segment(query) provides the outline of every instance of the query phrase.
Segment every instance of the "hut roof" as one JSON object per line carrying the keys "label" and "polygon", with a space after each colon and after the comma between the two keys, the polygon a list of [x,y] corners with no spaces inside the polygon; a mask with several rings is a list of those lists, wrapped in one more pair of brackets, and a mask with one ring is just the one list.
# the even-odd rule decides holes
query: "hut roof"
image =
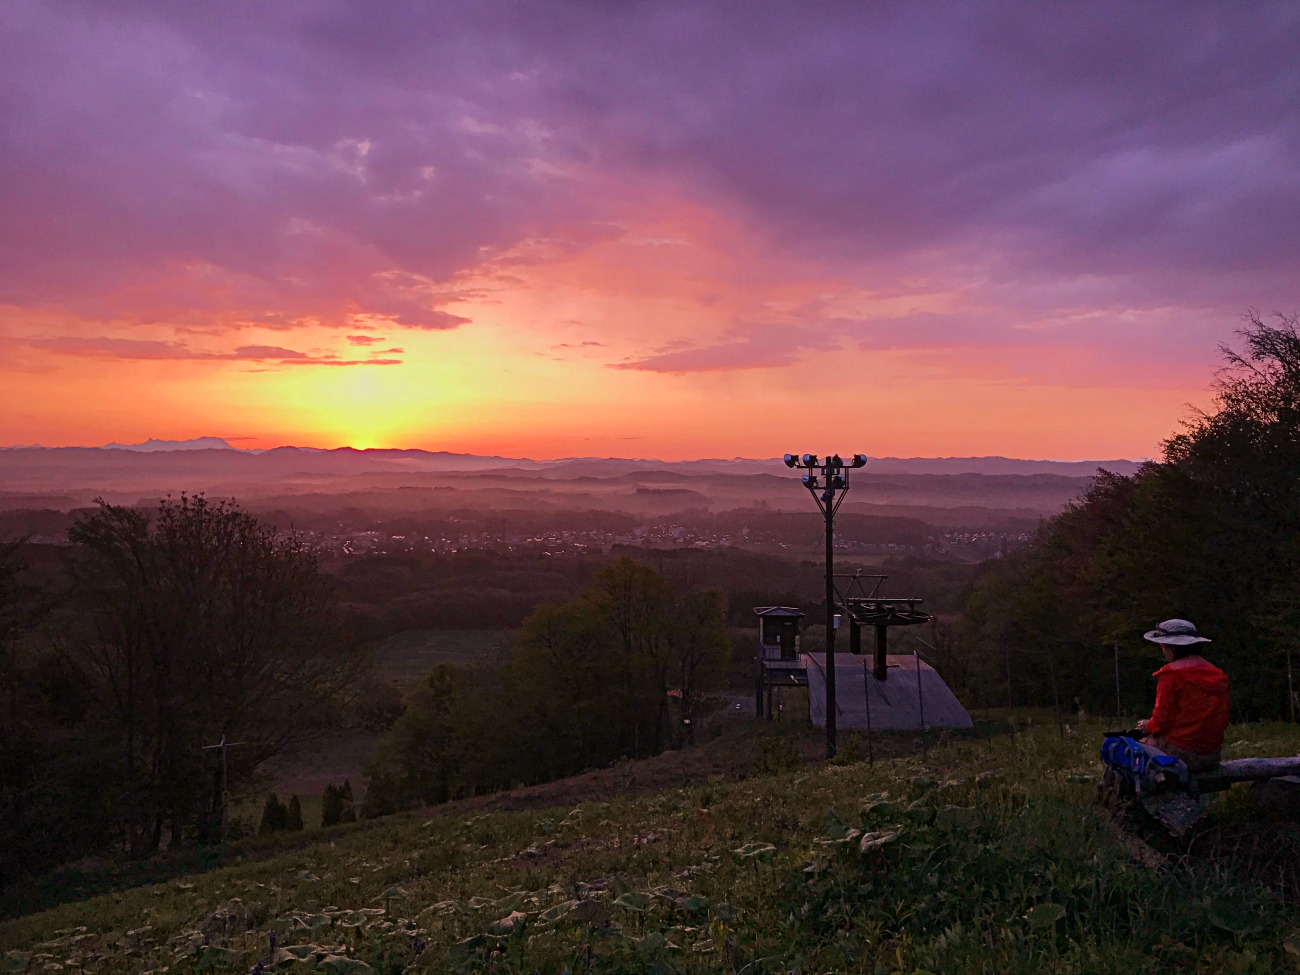
{"label": "hut roof", "polygon": [[[842,730],[865,730],[869,725],[876,730],[914,730],[924,726],[930,728],[971,728],[972,720],[940,675],[929,665],[909,655],[888,655],[889,678],[878,682],[871,672],[872,657],[836,654],[837,727]],[[825,654],[804,653],[800,656],[807,669],[810,719],[815,726],[825,727]]]}

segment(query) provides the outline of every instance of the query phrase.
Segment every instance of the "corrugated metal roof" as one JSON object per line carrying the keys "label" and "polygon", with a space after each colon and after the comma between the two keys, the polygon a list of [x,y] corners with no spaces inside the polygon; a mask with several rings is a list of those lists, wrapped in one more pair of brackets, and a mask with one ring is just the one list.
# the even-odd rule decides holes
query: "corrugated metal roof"
{"label": "corrugated metal roof", "polygon": [[[971,728],[972,719],[939,674],[924,661],[920,661],[920,677],[918,686],[917,659],[909,655],[888,655],[889,678],[878,682],[872,674],[873,656],[836,653],[837,730],[867,730],[869,705],[872,730],[918,730],[923,728]],[[825,728],[825,654],[804,653],[801,657],[807,669],[810,719],[815,726]]]}
{"label": "corrugated metal roof", "polygon": [[755,607],[754,612],[761,617],[801,617],[805,616],[804,612],[796,608],[780,606],[769,606],[767,607]]}

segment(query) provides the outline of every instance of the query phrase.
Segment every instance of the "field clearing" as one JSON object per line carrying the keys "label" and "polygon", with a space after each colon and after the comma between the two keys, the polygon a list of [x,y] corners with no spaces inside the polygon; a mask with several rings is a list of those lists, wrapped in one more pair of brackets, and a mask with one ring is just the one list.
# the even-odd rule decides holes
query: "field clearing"
{"label": "field clearing", "polygon": [[514,631],[506,629],[430,629],[404,631],[376,643],[371,649],[380,675],[403,686],[416,682],[441,663],[471,666],[491,663],[508,643]]}
{"label": "field clearing", "polygon": [[[256,828],[266,792],[274,792],[286,803],[290,795],[298,794],[303,804],[307,828],[319,823],[319,812],[314,821],[306,816],[307,804],[318,811],[320,797],[327,785],[340,785],[346,780],[351,782],[357,801],[364,795],[365,768],[381,734],[358,729],[348,729],[322,735],[291,748],[265,766],[256,794],[241,798],[236,814]],[[436,666],[443,663],[466,667],[490,663],[507,644],[514,631],[504,629],[433,629],[404,631],[372,646],[377,675],[405,691],[425,677]]]}
{"label": "field clearing", "polygon": [[[1076,723],[1065,737],[1036,721],[1030,729],[983,739],[949,737],[937,747],[876,762],[793,763],[739,782],[719,781],[509,813],[449,808],[331,829],[323,841],[222,870],[63,907],[3,924],[0,939],[11,972],[56,962],[71,971],[246,972],[259,961],[281,971],[328,971],[661,972],[1080,973],[1270,973],[1300,970],[1300,920],[1294,910],[1300,854],[1300,823],[1263,817],[1243,789],[1219,801],[1215,826],[1154,870],[1135,864],[1092,799],[1101,723]],[[1300,728],[1277,724],[1230,728],[1231,754],[1300,753]],[[779,759],[782,739],[810,740],[802,734],[772,735],[771,757]]]}
{"label": "field clearing", "polygon": [[306,743],[270,760],[260,772],[261,785],[257,791],[242,797],[231,813],[256,830],[267,793],[274,793],[287,803],[291,795],[298,795],[302,804],[305,827],[319,826],[321,797],[327,785],[342,786],[345,781],[350,783],[358,800],[363,796],[366,765],[381,736],[377,733],[349,729],[343,732]]}

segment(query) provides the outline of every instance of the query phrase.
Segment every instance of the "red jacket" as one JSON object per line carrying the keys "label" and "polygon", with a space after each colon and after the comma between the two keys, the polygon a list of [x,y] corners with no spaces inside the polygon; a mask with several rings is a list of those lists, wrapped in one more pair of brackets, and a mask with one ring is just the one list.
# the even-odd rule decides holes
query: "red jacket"
{"label": "red jacket", "polygon": [[1201,754],[1213,754],[1220,751],[1226,727],[1229,721],[1228,678],[1221,670],[1199,657],[1185,657],[1164,666],[1154,674],[1158,681],[1154,710],[1147,729],[1148,734],[1164,737],[1169,743],[1186,751]]}

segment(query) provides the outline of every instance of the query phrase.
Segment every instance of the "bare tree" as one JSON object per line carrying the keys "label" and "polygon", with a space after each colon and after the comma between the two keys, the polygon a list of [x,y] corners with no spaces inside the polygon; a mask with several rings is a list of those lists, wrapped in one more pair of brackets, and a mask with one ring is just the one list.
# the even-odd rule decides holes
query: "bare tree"
{"label": "bare tree", "polygon": [[69,533],[75,547],[72,568],[76,603],[84,610],[76,648],[97,679],[99,698],[120,765],[118,802],[125,848],[138,857],[157,849],[168,824],[174,843],[211,801],[201,746],[226,734],[249,742],[233,779],[278,750],[351,685],[364,661],[343,635],[331,582],[303,542],[262,525],[232,502],[184,496],[162,501],[151,519],[137,511],[99,501],[99,510],[78,522]]}

